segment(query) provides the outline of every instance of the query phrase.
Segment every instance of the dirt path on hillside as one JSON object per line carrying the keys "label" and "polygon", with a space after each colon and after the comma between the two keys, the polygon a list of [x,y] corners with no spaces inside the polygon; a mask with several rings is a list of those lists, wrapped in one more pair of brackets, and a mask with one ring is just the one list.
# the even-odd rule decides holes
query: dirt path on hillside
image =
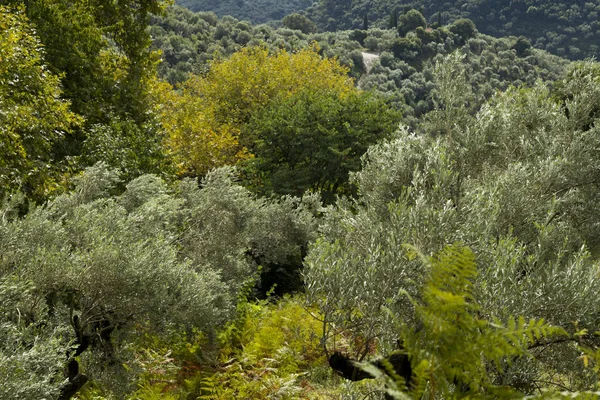
{"label": "dirt path on hillside", "polygon": [[362,52],[363,60],[366,70],[367,75],[370,72],[372,65],[375,60],[379,58],[379,55],[365,52]]}

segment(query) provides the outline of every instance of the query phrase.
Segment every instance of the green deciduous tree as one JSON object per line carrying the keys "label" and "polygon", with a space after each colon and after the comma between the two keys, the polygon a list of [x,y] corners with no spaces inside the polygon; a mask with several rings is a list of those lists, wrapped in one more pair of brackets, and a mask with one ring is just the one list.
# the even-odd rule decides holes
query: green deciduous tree
{"label": "green deciduous tree", "polygon": [[[110,2],[92,0],[73,2],[59,0],[39,1],[25,1],[25,11],[29,19],[35,24],[37,33],[46,50],[48,66],[53,73],[62,75],[65,96],[70,100],[74,111],[86,117],[90,124],[108,121],[114,115],[133,118],[136,122],[144,119],[148,108],[145,83],[154,73],[156,59],[149,50],[150,38],[146,30],[150,14],[161,12],[165,3],[161,0],[138,0]],[[23,2],[15,0],[3,0],[0,4],[17,5]]]}
{"label": "green deciduous tree", "polygon": [[[0,2],[11,9],[20,9],[32,23],[40,43],[44,49],[44,61],[49,73],[59,76],[62,90],[60,97],[68,101],[71,110],[84,118],[83,123],[53,149],[55,161],[68,160],[69,170],[79,170],[104,158],[114,167],[126,167],[129,178],[145,173],[158,173],[164,159],[162,149],[156,144],[162,142],[162,132],[158,131],[152,93],[155,87],[156,66],[159,60],[158,53],[150,48],[151,40],[147,29],[151,14],[161,13],[167,3],[161,0],[101,1],[92,0],[71,2],[62,0],[30,1],[6,0]],[[121,153],[114,149],[116,143],[123,147]],[[146,145],[141,137],[149,138]]]}
{"label": "green deciduous tree", "polygon": [[474,37],[477,32],[475,25],[471,20],[464,18],[456,21],[451,25],[450,25],[448,29],[459,37],[462,43],[466,43],[470,38]]}
{"label": "green deciduous tree", "polygon": [[282,19],[282,25],[290,29],[299,30],[306,34],[313,33],[317,32],[317,28],[315,24],[309,19],[305,16],[301,14],[294,13],[286,16]]}
{"label": "green deciduous tree", "polygon": [[58,76],[49,71],[45,63],[42,45],[26,17],[22,8],[13,10],[0,5],[0,96],[0,197],[11,191],[19,189],[39,199],[49,194],[57,187],[60,180],[60,166],[56,164],[54,150],[64,142],[66,136],[82,122],[81,118],[69,110],[69,102],[61,100],[62,92]]}
{"label": "green deciduous tree", "polygon": [[334,92],[318,91],[309,88],[281,101],[276,100],[252,118],[246,129],[248,133],[243,133],[248,148],[255,156],[249,162],[258,184],[275,193],[301,195],[305,190],[312,189],[321,192],[327,202],[331,202],[335,194],[342,193],[351,194],[352,190],[346,184],[349,172],[359,170],[360,158],[371,144],[387,137],[393,130],[399,118],[398,114],[390,110],[382,100],[369,93],[355,91],[342,96]]}
{"label": "green deciduous tree", "polygon": [[340,96],[355,90],[345,68],[335,60],[321,57],[315,49],[306,49],[292,54],[283,50],[271,55],[267,49],[256,47],[236,52],[231,58],[214,62],[206,76],[194,76],[185,83],[181,94],[167,92],[163,99],[162,120],[168,135],[166,142],[167,148],[175,159],[179,174],[203,175],[212,168],[226,164],[232,164],[252,156],[240,143],[240,136],[244,127],[254,115],[277,99],[282,100],[306,88],[312,88],[317,91],[330,91]]}
{"label": "green deciduous tree", "polygon": [[427,23],[425,19],[421,13],[416,10],[412,9],[407,12],[401,15],[398,19],[398,31],[400,36],[404,36],[409,32],[414,30],[419,27],[425,28],[427,27]]}

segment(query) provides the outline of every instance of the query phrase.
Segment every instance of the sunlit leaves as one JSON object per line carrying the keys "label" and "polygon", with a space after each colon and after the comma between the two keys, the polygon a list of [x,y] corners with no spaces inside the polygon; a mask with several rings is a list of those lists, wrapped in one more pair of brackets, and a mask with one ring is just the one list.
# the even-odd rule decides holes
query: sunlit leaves
{"label": "sunlit leaves", "polygon": [[206,75],[192,77],[183,85],[181,93],[165,92],[162,103],[163,124],[169,135],[166,142],[167,148],[175,158],[180,174],[203,174],[215,167],[251,157],[249,151],[240,144],[240,135],[243,128],[254,114],[268,105],[275,99],[284,99],[306,88],[330,91],[342,96],[354,90],[351,81],[346,74],[347,70],[334,60],[321,58],[314,49],[308,49],[292,54],[282,51],[272,54],[265,49],[256,47],[242,50],[226,60],[215,61]]}
{"label": "sunlit leaves", "polygon": [[31,195],[45,196],[56,187],[58,177],[52,154],[52,147],[69,133],[73,127],[81,123],[81,119],[69,110],[69,103],[61,99],[61,92],[59,77],[49,72],[44,63],[42,47],[26,17],[22,9],[11,10],[5,7],[0,7],[0,188],[0,197],[8,191],[20,188]]}
{"label": "sunlit leaves", "polygon": [[[478,112],[472,120],[452,114],[461,103],[446,96],[455,105],[447,115],[449,131],[435,130],[436,135],[420,135],[401,130],[396,138],[376,145],[368,151],[363,169],[353,176],[361,194],[358,203],[338,203],[322,228],[323,236],[313,247],[307,258],[305,273],[309,297],[322,309],[332,326],[349,330],[358,337],[377,339],[384,349],[398,333],[386,322],[390,316],[381,310],[383,305],[414,328],[418,312],[406,302],[406,295],[425,301],[441,299],[452,305],[457,296],[439,288],[422,294],[416,292],[427,278],[427,272],[401,251],[402,243],[410,243],[426,254],[436,254],[449,243],[466,242],[476,256],[477,276],[473,278],[471,293],[479,305],[478,316],[499,326],[507,325],[505,339],[513,346],[533,346],[533,358],[519,357],[489,373],[504,384],[529,393],[543,380],[547,386],[577,390],[590,388],[596,377],[578,360],[582,353],[568,340],[540,340],[546,333],[535,321],[544,321],[569,332],[573,331],[573,321],[580,323],[576,331],[597,329],[600,284],[598,280],[598,171],[597,117],[593,103],[598,84],[592,64],[584,63],[556,87],[564,103],[555,102],[545,84],[501,93]],[[596,336],[579,337],[586,346],[597,348],[600,342]],[[544,379],[548,370],[567,378],[563,379]],[[452,283],[457,276],[455,272],[438,281]],[[438,97],[439,113],[443,116],[444,101]],[[439,322],[430,329],[444,331],[445,325]],[[461,321],[456,321],[448,332],[461,327]],[[428,134],[432,126],[424,123],[421,127]],[[474,304],[465,299],[463,305],[467,308]],[[441,314],[430,315],[432,321]]]}

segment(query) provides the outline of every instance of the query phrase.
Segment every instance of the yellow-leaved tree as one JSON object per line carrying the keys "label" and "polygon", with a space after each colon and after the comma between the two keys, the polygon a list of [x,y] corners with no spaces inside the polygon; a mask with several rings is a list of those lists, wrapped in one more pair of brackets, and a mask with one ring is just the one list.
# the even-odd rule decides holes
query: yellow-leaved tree
{"label": "yellow-leaved tree", "polygon": [[232,164],[252,157],[251,152],[239,143],[244,127],[255,113],[263,109],[275,100],[284,100],[303,90],[328,91],[343,97],[355,90],[352,79],[348,77],[347,70],[334,59],[321,58],[316,46],[293,53],[282,50],[270,55],[268,50],[260,47],[246,48],[229,58],[215,61],[205,75],[192,77],[176,92],[166,87],[161,92],[161,108],[162,122],[167,134],[165,146],[175,161],[179,175],[201,175],[213,168],[226,164]]}

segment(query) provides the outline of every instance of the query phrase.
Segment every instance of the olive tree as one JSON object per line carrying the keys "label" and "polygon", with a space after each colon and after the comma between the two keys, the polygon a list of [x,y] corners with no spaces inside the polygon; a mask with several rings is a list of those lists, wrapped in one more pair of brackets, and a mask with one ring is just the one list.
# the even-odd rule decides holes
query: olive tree
{"label": "olive tree", "polygon": [[[19,360],[30,377],[43,376],[39,383],[53,382],[46,392],[50,398],[68,399],[77,392],[90,377],[125,393],[129,390],[128,372],[124,368],[127,346],[133,336],[145,331],[159,336],[173,329],[187,331],[195,329],[209,334],[233,316],[240,289],[254,280],[258,270],[257,259],[274,266],[285,266],[288,259],[298,257],[315,228],[315,215],[320,207],[314,196],[303,199],[261,200],[234,182],[234,171],[230,169],[217,170],[207,175],[200,188],[196,181],[184,180],[173,188],[154,175],[144,175],[128,183],[124,192],[118,195],[119,174],[100,163],[88,170],[76,180],[75,189],[40,207],[33,207],[23,218],[6,206],[0,224],[0,294],[10,328],[7,341],[0,346],[1,356]],[[27,302],[34,305],[31,312],[11,300],[9,282],[28,288]],[[49,349],[43,360],[28,360],[28,352],[40,353],[39,347]],[[12,368],[7,375],[13,386],[19,377]],[[38,342],[30,332],[37,329],[43,333]],[[31,390],[32,395],[24,394],[18,398],[40,398]],[[17,345],[10,344],[10,337],[17,338]],[[0,367],[3,371],[6,365],[2,358]]]}
{"label": "olive tree", "polygon": [[[579,66],[559,87],[569,93],[561,99],[542,83],[530,89],[514,89],[500,94],[485,105],[470,121],[454,121],[452,134],[427,135],[427,125],[422,127],[423,135],[400,130],[395,138],[372,147],[364,157],[362,170],[351,177],[361,193],[357,201],[341,203],[328,213],[319,238],[311,248],[305,264],[305,277],[309,299],[318,305],[323,313],[327,336],[323,339],[330,349],[333,343],[360,356],[366,356],[376,346],[383,353],[389,352],[401,338],[391,320],[394,316],[420,329],[416,321],[414,300],[420,302],[419,290],[426,280],[427,269],[406,254],[401,245],[410,244],[426,255],[436,254],[446,246],[458,242],[470,247],[474,253],[478,271],[474,291],[481,318],[507,320],[520,316],[526,319],[543,319],[569,333],[559,338],[541,339],[527,345],[534,356],[509,359],[504,370],[489,369],[495,382],[532,394],[539,386],[575,390],[593,387],[597,378],[578,358],[583,348],[598,348],[600,341],[591,333],[598,330],[600,319],[598,244],[598,155],[594,150],[599,146],[595,114],[585,118],[585,110],[590,110],[590,94],[598,90],[597,72],[591,63]],[[562,378],[545,379],[550,370]],[[585,85],[571,82],[574,76],[585,81]]]}

